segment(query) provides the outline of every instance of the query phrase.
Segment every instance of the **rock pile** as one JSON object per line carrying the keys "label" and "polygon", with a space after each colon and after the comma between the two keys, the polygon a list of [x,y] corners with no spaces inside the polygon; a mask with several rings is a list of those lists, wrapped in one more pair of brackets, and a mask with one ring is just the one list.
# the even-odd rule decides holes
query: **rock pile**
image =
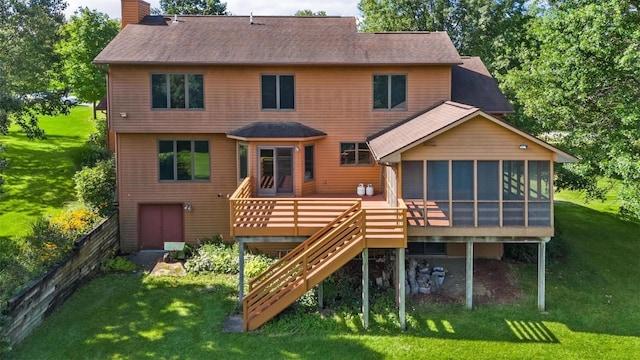
{"label": "rock pile", "polygon": [[430,267],[430,264],[425,260],[418,262],[415,258],[409,259],[409,265],[407,271],[407,294],[415,295],[418,294],[428,294],[439,289],[444,284],[445,274],[444,268],[438,266]]}

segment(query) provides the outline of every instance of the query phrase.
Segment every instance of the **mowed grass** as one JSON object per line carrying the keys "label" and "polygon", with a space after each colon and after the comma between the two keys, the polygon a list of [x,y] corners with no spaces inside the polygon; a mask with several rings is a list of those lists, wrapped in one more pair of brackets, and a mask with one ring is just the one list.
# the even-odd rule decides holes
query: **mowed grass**
{"label": "mowed grass", "polygon": [[133,274],[101,276],[80,290],[23,344],[9,355],[10,359],[395,359],[631,359],[639,357],[640,349],[640,224],[623,221],[608,213],[577,204],[561,202],[556,205],[556,221],[572,251],[567,260],[547,268],[547,313],[539,313],[536,308],[536,266],[513,265],[526,294],[525,299],[516,304],[483,306],[470,311],[461,304],[442,305],[430,304],[418,306],[410,301],[407,306],[408,329],[405,333],[398,329],[398,320],[391,296],[373,299],[369,330],[362,329],[359,309],[335,309],[317,313],[302,313],[288,310],[253,333],[223,333],[222,328],[226,316],[236,311],[236,276],[154,277]]}
{"label": "mowed grass", "polygon": [[61,115],[54,117],[44,116],[39,119],[39,126],[46,132],[46,139],[38,140],[29,140],[18,126],[12,126],[8,135],[0,137],[0,143],[4,144],[7,150],[5,154],[10,166],[3,175],[5,183],[0,194],[0,241],[4,242],[26,234],[32,221],[39,216],[56,214],[68,203],[72,202],[76,199],[72,178],[76,170],[74,159],[95,128],[95,123],[92,119],[92,111],[90,107],[76,105],[68,116]]}

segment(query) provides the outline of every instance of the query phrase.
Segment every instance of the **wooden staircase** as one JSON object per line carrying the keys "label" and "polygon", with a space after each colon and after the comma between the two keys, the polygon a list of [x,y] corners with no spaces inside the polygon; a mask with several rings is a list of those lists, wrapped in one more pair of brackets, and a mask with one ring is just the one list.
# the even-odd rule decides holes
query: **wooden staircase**
{"label": "wooden staircase", "polygon": [[340,268],[357,255],[365,248],[365,214],[358,202],[294,249],[249,283],[249,293],[243,298],[243,325],[244,331],[253,331],[275,316],[316,285]]}

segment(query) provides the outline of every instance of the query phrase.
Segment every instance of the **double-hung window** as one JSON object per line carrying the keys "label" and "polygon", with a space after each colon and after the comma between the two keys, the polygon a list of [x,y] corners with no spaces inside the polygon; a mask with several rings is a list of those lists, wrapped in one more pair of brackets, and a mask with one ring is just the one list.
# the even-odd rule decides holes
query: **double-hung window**
{"label": "double-hung window", "polygon": [[261,91],[262,109],[287,110],[291,110],[295,109],[295,96],[294,75],[261,75]]}
{"label": "double-hung window", "polygon": [[390,110],[407,110],[407,75],[394,75],[380,74],[373,76],[373,109]]}
{"label": "double-hung window", "polygon": [[159,180],[164,181],[204,181],[210,179],[210,162],[209,141],[197,140],[159,140],[158,147]]}
{"label": "double-hung window", "polygon": [[368,166],[373,165],[373,158],[369,149],[366,143],[341,143],[340,146],[341,160],[340,162],[341,166]]}
{"label": "double-hung window", "polygon": [[151,89],[152,109],[204,109],[204,80],[202,74],[151,74]]}

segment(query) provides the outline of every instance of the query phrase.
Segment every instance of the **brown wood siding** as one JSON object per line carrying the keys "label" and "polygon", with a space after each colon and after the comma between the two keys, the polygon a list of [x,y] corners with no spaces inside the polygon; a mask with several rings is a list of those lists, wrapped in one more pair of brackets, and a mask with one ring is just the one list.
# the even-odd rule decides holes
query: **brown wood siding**
{"label": "brown wood siding", "polygon": [[[366,137],[441,100],[448,100],[450,96],[450,68],[446,66],[432,67],[371,67],[367,68],[333,67],[290,67],[286,68],[268,67],[144,67],[111,65],[110,69],[111,109],[112,114],[127,113],[127,118],[112,117],[113,129],[120,133],[138,132],[143,133],[224,133],[256,121],[296,121],[325,132],[329,136],[316,142],[316,180],[307,184],[302,184],[303,166],[297,167],[297,183],[295,195],[318,193],[355,193],[358,183],[373,184],[377,194],[382,190],[379,166],[340,166],[339,148],[341,142],[363,142]],[[150,73],[177,73],[203,73],[205,77],[205,110],[150,110]],[[407,74],[407,97],[408,109],[404,111],[372,111],[372,81],[374,73],[396,73]],[[296,110],[292,111],[262,111],[260,101],[260,74],[283,73],[295,75]],[[256,167],[255,161],[250,168],[250,173],[255,175]],[[251,154],[256,155],[256,144],[252,144]]]}
{"label": "brown wood siding", "polygon": [[[474,258],[492,258],[501,259],[503,255],[503,243],[474,243]],[[466,257],[466,243],[447,243],[447,257]]]}
{"label": "brown wood siding", "polygon": [[[539,145],[535,144],[523,137],[479,116],[427,141],[427,145],[418,145],[402,154],[402,160],[554,160],[553,152]],[[527,144],[529,149],[523,150],[519,149],[520,144]]]}
{"label": "brown wood siding", "polygon": [[[109,76],[111,95],[111,110],[112,114],[127,113],[127,118],[113,117],[114,130],[118,132],[195,133],[224,133],[256,121],[296,121],[334,135],[341,135],[342,140],[360,140],[390,124],[403,119],[441,100],[449,100],[450,68],[446,66],[434,67],[289,67],[285,68],[271,67],[222,67],[218,66],[200,67],[152,67],[111,65]],[[150,77],[151,73],[204,73],[205,91],[205,110],[151,110],[150,93]],[[408,107],[406,111],[372,111],[372,81],[374,73],[394,73],[407,74],[408,98]],[[261,110],[260,75],[273,73],[295,74],[295,111]]]}
{"label": "brown wood siding", "polygon": [[[121,233],[121,245],[124,252],[138,251],[138,205],[145,204],[178,203],[188,203],[192,205],[192,211],[184,213],[184,228],[185,242],[196,243],[198,239],[213,236],[219,233],[226,239],[230,238],[229,219],[229,202],[226,195],[232,193],[237,186],[236,157],[236,142],[220,134],[117,134],[119,202]],[[209,140],[211,165],[211,175],[209,182],[160,182],[158,178],[157,141],[162,140]]]}

